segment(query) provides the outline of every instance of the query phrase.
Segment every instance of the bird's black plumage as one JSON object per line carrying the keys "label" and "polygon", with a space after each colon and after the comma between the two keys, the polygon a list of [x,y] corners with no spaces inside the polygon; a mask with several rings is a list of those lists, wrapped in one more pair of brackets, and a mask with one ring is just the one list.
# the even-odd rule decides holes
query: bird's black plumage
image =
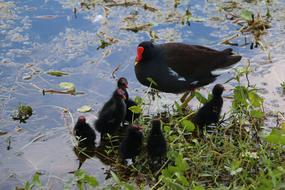
{"label": "bird's black plumage", "polygon": [[88,123],[86,123],[86,119],[84,116],[80,116],[73,130],[74,130],[74,134],[77,138],[78,136],[79,143],[79,147],[91,147],[95,145],[95,141],[96,137],[95,131],[92,129]]}
{"label": "bird's black plumage", "polygon": [[148,154],[152,160],[155,160],[157,158],[161,159],[162,157],[166,155],[167,149],[167,144],[165,138],[161,129],[161,124],[160,120],[153,120],[151,123],[152,127],[150,131],[150,133],[147,139],[147,150]]}
{"label": "bird's black plumage", "polygon": [[97,131],[101,133],[101,136],[107,133],[112,134],[116,132],[120,126],[120,125],[124,120],[126,112],[125,96],[125,92],[121,89],[116,89],[113,94],[111,98],[105,103],[103,107],[99,113],[98,118],[95,122],[95,127]]}
{"label": "bird's black plumage", "polygon": [[134,113],[130,110],[128,109],[133,106],[137,106],[137,103],[133,100],[129,98],[129,95],[127,90],[128,86],[128,82],[126,78],[123,77],[119,78],[118,83],[117,82],[118,88],[123,89],[126,95],[125,104],[126,102],[126,112],[125,121],[129,121],[127,122],[131,123],[140,116],[140,114]]}
{"label": "bird's black plumage", "polygon": [[128,128],[126,137],[125,137],[120,145],[119,149],[120,157],[123,159],[121,160],[130,159],[134,159],[141,151],[143,140],[143,133],[139,130],[142,129],[138,126],[132,125],[131,124]]}
{"label": "bird's black plumage", "polygon": [[137,52],[135,68],[135,73],[137,78],[140,83],[146,86],[150,86],[151,82],[147,79],[150,78],[157,84],[152,84],[152,88],[156,89],[163,92],[174,93],[180,93],[194,89],[208,84],[216,80],[217,75],[212,73],[213,70],[226,68],[240,61],[242,56],[237,55],[233,55],[231,48],[220,51],[197,45],[191,45],[180,43],[168,43],[156,45],[151,42],[147,41],[139,44],[137,48]]}
{"label": "bird's black plumage", "polygon": [[213,123],[217,123],[219,120],[219,119],[223,104],[223,101],[222,94],[224,90],[224,87],[220,84],[216,84],[218,85],[215,85],[212,91],[212,95],[213,95],[211,100],[203,105],[198,111],[194,117],[193,120],[194,124],[200,128],[201,129],[205,126]]}

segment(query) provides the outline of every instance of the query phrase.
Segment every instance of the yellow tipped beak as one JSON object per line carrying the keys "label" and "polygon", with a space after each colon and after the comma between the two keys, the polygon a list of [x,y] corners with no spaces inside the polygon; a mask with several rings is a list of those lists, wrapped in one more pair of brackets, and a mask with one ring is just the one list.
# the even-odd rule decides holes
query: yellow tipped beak
{"label": "yellow tipped beak", "polygon": [[134,64],[136,65],[140,62],[137,61],[135,61]]}

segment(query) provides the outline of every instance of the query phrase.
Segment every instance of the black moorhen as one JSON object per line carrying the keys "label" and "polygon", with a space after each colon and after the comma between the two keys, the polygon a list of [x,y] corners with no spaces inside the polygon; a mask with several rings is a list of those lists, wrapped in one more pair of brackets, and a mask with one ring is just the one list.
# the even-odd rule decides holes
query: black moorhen
{"label": "black moorhen", "polygon": [[167,147],[166,141],[162,131],[161,128],[161,121],[156,119],[151,122],[152,127],[149,135],[147,141],[147,150],[148,154],[153,161],[158,158],[160,161],[162,157],[166,155]]}
{"label": "black moorhen", "polygon": [[86,123],[86,119],[84,116],[80,116],[76,124],[73,129],[74,133],[75,136],[78,137],[79,142],[78,146],[81,147],[93,147],[95,144],[96,135],[94,130],[92,129],[88,123]]}
{"label": "black moorhen", "polygon": [[216,84],[218,85],[215,85],[212,91],[213,97],[212,95],[212,99],[201,107],[197,112],[193,118],[193,123],[198,127],[199,127],[200,132],[202,131],[204,126],[207,125],[209,125],[213,123],[218,123],[221,111],[223,105],[223,101],[222,94],[224,90],[224,87],[220,84]]}
{"label": "black moorhen", "polygon": [[213,70],[226,68],[240,61],[242,56],[237,55],[233,55],[231,48],[220,51],[197,45],[191,45],[180,43],[168,43],[156,45],[149,41],[146,41],[139,44],[137,48],[137,55],[135,61],[135,71],[138,81],[145,86],[150,86],[151,82],[146,78],[151,78],[157,85],[152,84],[152,87],[162,92],[177,93],[194,90],[194,89],[208,84],[214,81],[218,75],[212,73]]}
{"label": "black moorhen", "polygon": [[142,128],[140,126],[134,125],[129,125],[126,136],[123,140],[119,148],[119,150],[120,156],[123,161],[126,159],[132,159],[134,162],[135,156],[139,155],[139,154],[141,151],[143,140],[143,134],[141,131]]}
{"label": "black moorhen", "polygon": [[120,126],[120,125],[124,120],[126,113],[126,105],[124,100],[126,99],[125,92],[121,89],[117,88],[113,93],[112,97],[105,103],[103,107],[99,113],[98,118],[95,122],[95,127],[97,131],[101,133],[101,137],[103,137],[103,135],[107,133],[112,134],[116,132]]}
{"label": "black moorhen", "polygon": [[126,98],[125,100],[126,106],[126,112],[125,121],[129,121],[127,122],[131,123],[141,115],[139,114],[133,113],[129,108],[133,106],[137,106],[137,103],[131,99],[130,100],[129,95],[127,91],[128,86],[128,82],[126,78],[122,77],[118,79],[118,84],[117,82],[118,88],[119,88],[123,90],[124,90]]}

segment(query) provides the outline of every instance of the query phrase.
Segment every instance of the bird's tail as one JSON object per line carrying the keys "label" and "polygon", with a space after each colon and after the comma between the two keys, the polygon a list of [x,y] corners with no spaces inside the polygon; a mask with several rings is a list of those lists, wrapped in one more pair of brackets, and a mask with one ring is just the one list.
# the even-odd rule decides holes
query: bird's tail
{"label": "bird's tail", "polygon": [[222,63],[222,68],[225,68],[230,66],[240,61],[242,57],[243,56],[235,55],[229,55],[231,56],[226,56],[226,59],[224,63]]}
{"label": "bird's tail", "polygon": [[230,48],[228,48],[222,51],[224,54],[224,55],[220,63],[219,64],[219,68],[226,68],[240,61],[242,57],[243,56],[238,55],[234,55],[232,51],[234,51]]}
{"label": "bird's tail", "polygon": [[226,54],[231,55],[234,53],[232,53],[233,49],[232,48],[228,48],[222,51],[223,52]]}

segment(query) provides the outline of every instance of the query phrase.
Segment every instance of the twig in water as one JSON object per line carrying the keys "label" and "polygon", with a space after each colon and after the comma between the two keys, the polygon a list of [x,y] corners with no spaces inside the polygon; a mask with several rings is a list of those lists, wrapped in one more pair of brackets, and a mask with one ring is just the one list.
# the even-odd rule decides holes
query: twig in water
{"label": "twig in water", "polygon": [[229,41],[239,37],[241,35],[238,33],[236,34],[231,36],[226,39],[224,39],[221,43],[223,44],[227,44],[237,46],[239,45],[235,43],[232,43]]}
{"label": "twig in water", "polygon": [[115,74],[120,68],[120,64],[119,64],[113,69],[112,74],[112,76],[115,80],[116,76]]}
{"label": "twig in water", "polygon": [[19,151],[23,151],[26,147],[30,146],[32,143],[45,136],[44,134],[39,134],[38,136],[31,140],[28,144],[24,145],[20,150],[19,148]]}
{"label": "twig in water", "polygon": [[42,94],[45,95],[46,93],[55,94],[64,94],[77,95],[84,94],[84,92],[80,92],[68,91],[63,91],[48,89],[42,89]]}

